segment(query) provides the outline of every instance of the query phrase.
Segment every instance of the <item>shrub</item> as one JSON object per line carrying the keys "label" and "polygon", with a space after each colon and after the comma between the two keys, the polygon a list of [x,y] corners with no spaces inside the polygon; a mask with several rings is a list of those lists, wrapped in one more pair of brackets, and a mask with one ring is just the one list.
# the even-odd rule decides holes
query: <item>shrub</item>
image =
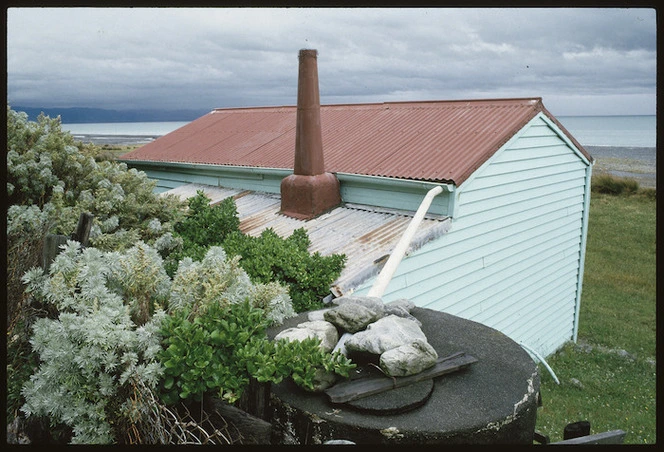
{"label": "shrub", "polygon": [[[184,204],[174,197],[162,197],[153,193],[154,185],[144,173],[127,169],[126,164],[107,161],[96,162],[94,157],[100,148],[74,141],[71,134],[62,130],[59,118],[52,119],[40,114],[36,122],[28,121],[26,113],[14,111],[7,105],[7,198],[9,206],[24,206],[21,214],[17,209],[8,216],[8,229],[12,229],[12,234],[8,236],[8,258],[7,279],[10,290],[8,294],[8,313],[21,312],[15,308],[21,303],[20,278],[26,269],[40,264],[40,247],[47,233],[70,235],[75,229],[81,212],[88,212],[95,216],[90,236],[90,244],[104,250],[130,249],[139,239],[151,244],[170,233],[173,224],[181,218]],[[40,211],[39,227],[34,224],[36,212]],[[19,321],[10,317],[7,321],[11,324]]]}
{"label": "shrub", "polygon": [[266,319],[271,324],[280,324],[284,319],[295,315],[290,298],[285,288],[276,283],[260,284],[254,284],[239,264],[239,257],[229,258],[221,247],[211,247],[202,261],[196,262],[186,257],[181,263],[174,277],[169,302],[172,310],[179,310],[186,309],[195,314],[213,303],[219,302],[225,305],[242,302],[249,298],[252,302],[253,307],[263,309]]}
{"label": "shrub", "polygon": [[262,310],[252,306],[249,299],[238,303],[225,304],[219,298],[196,309],[184,308],[176,311],[165,321],[162,331],[165,349],[159,354],[165,368],[165,376],[162,386],[162,400],[169,405],[182,400],[202,400],[205,394],[211,392],[230,403],[237,402],[252,378],[260,382],[280,383],[284,378],[291,377],[295,383],[309,390],[313,389],[318,368],[347,377],[354,365],[340,353],[331,354],[321,351],[319,339],[309,339],[302,341],[270,341],[266,335],[267,320]]}
{"label": "shrub", "polygon": [[[38,367],[21,391],[26,401],[21,410],[28,416],[48,416],[52,422],[66,424],[73,429],[72,443],[109,443],[125,436],[122,429],[132,422],[139,422],[137,415],[151,412],[149,407],[140,407],[136,392],[164,390],[166,401],[191,398],[213,388],[232,402],[241,393],[249,378],[248,362],[256,363],[256,352],[268,348],[265,327],[295,314],[285,289],[276,284],[254,285],[238,264],[238,258],[228,259],[220,247],[212,247],[200,263],[186,258],[172,281],[165,271],[162,259],[155,249],[142,242],[123,252],[106,252],[93,248],[82,248],[78,242],[70,240],[53,262],[47,275],[37,267],[24,275],[27,293],[37,301],[51,307],[52,315],[35,320],[30,342],[39,359]],[[337,358],[333,363],[343,372],[348,363]],[[168,389],[177,388],[177,392],[170,399]]]}
{"label": "shrub", "polygon": [[[70,425],[73,431],[72,443],[112,443],[119,434],[114,429],[127,409],[127,396],[136,383],[155,388],[163,369],[155,357],[160,348],[158,327],[164,315],[162,309],[140,327],[132,317],[121,294],[147,299],[153,298],[153,293],[165,294],[170,281],[161,267],[161,258],[155,253],[144,253],[146,247],[141,243],[125,255],[105,253],[93,248],[81,249],[79,242],[69,241],[62,252],[53,262],[48,276],[36,267],[24,276],[28,292],[45,304],[52,304],[57,310],[57,318],[40,318],[35,321],[30,342],[40,360],[39,366],[22,390],[25,401],[22,410],[28,416],[49,416],[51,421]],[[155,277],[154,284],[138,286],[131,276],[145,271]],[[135,252],[142,253],[145,258],[136,259]],[[149,292],[141,294],[140,287]]]}
{"label": "shrub", "polygon": [[189,199],[188,204],[189,208],[185,217],[174,225],[175,237],[179,238],[181,244],[164,253],[167,257],[166,267],[169,274],[173,275],[177,269],[178,262],[186,257],[199,261],[204,257],[209,247],[221,245],[228,234],[239,230],[239,220],[234,199],[229,197],[214,206],[210,205],[210,199],[202,190],[198,190],[196,196]]}
{"label": "shrub", "polygon": [[230,234],[224,242],[224,248],[228,254],[242,256],[240,263],[254,281],[261,282],[277,281],[288,286],[295,310],[299,312],[320,308],[322,304],[321,300],[328,294],[330,285],[340,274],[346,259],[344,255],[323,256],[318,252],[310,254],[308,250],[310,242],[304,227],[294,231],[292,235],[285,239],[280,238],[272,229],[265,229],[258,238],[236,232]]}
{"label": "shrub", "polygon": [[[140,240],[150,243],[158,243],[164,249],[177,247],[177,240],[170,240],[172,225],[182,216],[184,204],[174,197],[161,197],[153,193],[154,182],[149,181],[144,173],[127,169],[125,164],[99,160],[99,147],[74,141],[71,134],[61,129],[60,119],[40,115],[36,122],[28,121],[26,113],[14,111],[7,105],[7,266],[6,270],[7,292],[7,316],[8,332],[11,338],[7,352],[12,361],[8,369],[8,386],[13,389],[23,385],[22,366],[33,359],[28,352],[27,335],[22,333],[34,323],[33,315],[45,315],[40,304],[30,306],[25,303],[21,278],[28,269],[41,265],[41,252],[46,234],[62,234],[68,236],[74,232],[81,212],[89,212],[95,216],[90,236],[90,245],[106,250],[129,249]],[[20,394],[8,394],[8,416],[16,409]]]}
{"label": "shrub", "polygon": [[617,177],[610,174],[599,174],[592,178],[592,191],[602,193],[614,195],[629,194],[637,193],[639,189],[639,184],[635,179],[629,178]]}
{"label": "shrub", "polygon": [[287,286],[296,311],[300,312],[321,307],[321,301],[329,292],[330,285],[339,275],[345,263],[345,256],[341,255],[323,256],[319,253],[309,254],[310,241],[304,228],[296,230],[290,237],[283,239],[269,228],[258,237],[252,237],[239,231],[239,220],[235,203],[230,196],[217,205],[209,206],[210,200],[203,191],[198,191],[196,196],[189,200],[189,209],[185,218],[174,226],[174,236],[182,240],[182,247],[167,254],[167,270],[171,275],[175,274],[179,261],[186,257],[199,261],[211,246],[222,246],[229,255],[241,257],[239,263],[253,281],[264,284],[278,282]]}

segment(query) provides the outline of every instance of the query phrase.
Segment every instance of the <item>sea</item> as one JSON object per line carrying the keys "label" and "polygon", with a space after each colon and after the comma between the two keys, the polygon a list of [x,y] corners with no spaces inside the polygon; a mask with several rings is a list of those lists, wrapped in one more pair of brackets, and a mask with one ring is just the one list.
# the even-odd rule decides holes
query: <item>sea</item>
{"label": "sea", "polygon": [[[641,116],[558,116],[557,118],[563,125],[583,146],[643,148],[656,148],[656,115],[643,115]],[[119,122],[109,123],[62,124],[62,128],[69,131],[76,139],[97,144],[135,144],[146,143],[183,126],[189,122]]]}

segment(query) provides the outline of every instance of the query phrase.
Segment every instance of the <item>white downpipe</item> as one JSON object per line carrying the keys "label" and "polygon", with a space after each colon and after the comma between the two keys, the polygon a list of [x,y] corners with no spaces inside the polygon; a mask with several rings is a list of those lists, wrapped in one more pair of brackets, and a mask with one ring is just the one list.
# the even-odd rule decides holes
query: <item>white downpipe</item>
{"label": "white downpipe", "polygon": [[[429,208],[434,197],[443,191],[442,186],[436,186],[428,191],[415,214],[401,238],[397,244],[367,295],[371,297],[381,297],[403,257],[418,227]],[[345,343],[353,334],[346,332],[341,337],[334,348],[332,353],[339,351],[346,356]]]}
{"label": "white downpipe", "polygon": [[523,343],[520,343],[521,347],[522,347],[527,351],[533,355],[543,364],[550,374],[554,380],[556,384],[560,384],[560,382],[556,375],[552,369],[542,356],[534,350]]}
{"label": "white downpipe", "polygon": [[418,227],[429,208],[434,197],[442,192],[442,186],[437,186],[428,191],[406,230],[392,252],[386,263],[376,279],[373,285],[366,296],[375,297],[381,297],[386,289],[403,257]]}

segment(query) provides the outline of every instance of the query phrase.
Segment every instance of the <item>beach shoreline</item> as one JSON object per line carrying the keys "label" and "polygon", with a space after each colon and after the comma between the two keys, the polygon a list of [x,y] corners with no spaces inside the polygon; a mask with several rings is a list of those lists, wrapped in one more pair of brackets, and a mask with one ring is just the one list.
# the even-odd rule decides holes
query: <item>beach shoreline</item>
{"label": "beach shoreline", "polygon": [[631,178],[636,180],[641,188],[656,188],[656,147],[631,147],[597,146],[585,146],[585,148],[595,160],[593,170],[593,174],[610,174],[619,177]]}

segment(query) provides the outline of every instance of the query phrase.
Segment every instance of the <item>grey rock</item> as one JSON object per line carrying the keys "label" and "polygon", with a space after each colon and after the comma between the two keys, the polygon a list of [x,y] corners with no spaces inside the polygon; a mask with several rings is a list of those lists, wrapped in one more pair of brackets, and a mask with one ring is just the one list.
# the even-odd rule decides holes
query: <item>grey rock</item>
{"label": "grey rock", "polygon": [[426,337],[417,323],[411,320],[393,315],[389,315],[380,319],[373,323],[367,326],[366,330],[357,332],[345,342],[345,346],[348,351],[365,352],[373,354],[380,355],[386,351],[419,340],[427,342]]}
{"label": "grey rock", "polygon": [[416,318],[410,314],[409,310],[406,307],[398,305],[385,305],[385,315],[394,315],[411,320],[415,322],[421,327],[421,322]]}
{"label": "grey rock", "polygon": [[301,341],[308,338],[319,338],[321,342],[320,346],[323,351],[327,352],[331,352],[339,340],[339,335],[335,326],[329,322],[321,320],[315,321],[305,322],[297,325],[297,327],[285,329],[275,336],[275,340],[285,339],[293,341]]}
{"label": "grey rock", "polygon": [[385,305],[380,297],[369,297],[343,296],[333,300],[333,302],[337,307],[348,304],[359,305],[364,307],[376,313],[376,319],[386,316],[385,309]]}
{"label": "grey rock", "polygon": [[356,303],[344,303],[324,313],[324,319],[329,322],[348,332],[353,333],[363,330],[370,324],[380,318],[384,315],[384,310],[380,309],[375,309]]}
{"label": "grey rock", "polygon": [[414,375],[435,365],[438,355],[434,348],[425,341],[417,340],[411,343],[403,345],[385,352],[380,357],[380,367],[387,375],[397,377]]}
{"label": "grey rock", "polygon": [[580,389],[583,389],[584,387],[584,386],[579,380],[575,378],[571,378],[569,381],[569,382],[571,385]]}
{"label": "grey rock", "polygon": [[325,320],[324,317],[324,313],[330,309],[331,308],[324,308],[326,309],[322,309],[308,312],[307,315],[308,320],[311,321]]}
{"label": "grey rock", "polygon": [[378,311],[382,311],[385,305],[380,297],[375,297],[351,296],[342,296],[332,300],[332,303],[338,306],[349,303],[358,304],[366,307],[373,310]]}
{"label": "grey rock", "polygon": [[408,299],[404,298],[402,298],[390,302],[385,304],[386,307],[399,307],[406,310],[409,314],[412,310],[412,309],[416,307],[414,303]]}

